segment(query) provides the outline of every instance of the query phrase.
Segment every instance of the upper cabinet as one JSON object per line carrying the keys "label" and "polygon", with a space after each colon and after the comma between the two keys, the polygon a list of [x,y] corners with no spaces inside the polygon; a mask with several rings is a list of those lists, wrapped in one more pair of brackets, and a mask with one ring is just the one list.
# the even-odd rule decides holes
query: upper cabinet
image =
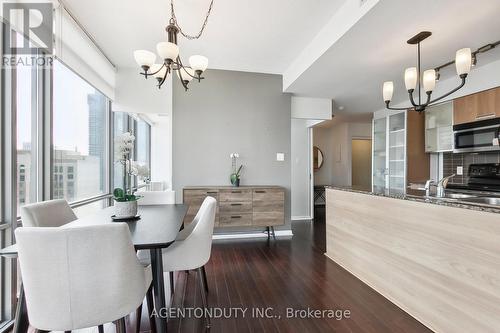
{"label": "upper cabinet", "polygon": [[430,107],[425,111],[425,152],[444,152],[453,150],[453,102],[448,102]]}
{"label": "upper cabinet", "polygon": [[453,124],[455,125],[477,121],[491,118],[500,117],[500,88],[495,88],[474,94],[458,98],[453,101]]}

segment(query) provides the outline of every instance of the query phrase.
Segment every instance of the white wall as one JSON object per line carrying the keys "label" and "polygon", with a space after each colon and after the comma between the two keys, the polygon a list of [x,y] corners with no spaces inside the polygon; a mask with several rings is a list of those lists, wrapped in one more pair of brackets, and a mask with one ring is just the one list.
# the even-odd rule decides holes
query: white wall
{"label": "white wall", "polygon": [[315,127],[313,131],[314,135],[314,145],[319,147],[324,152],[324,163],[321,169],[314,173],[314,185],[321,185],[352,186],[352,138],[371,138],[371,123],[356,123],[340,122],[328,128]]}
{"label": "white wall", "polygon": [[310,130],[307,119],[291,119],[291,205],[291,212],[292,220],[311,218],[310,206],[311,200],[310,173],[311,155],[309,135]]}
{"label": "white wall", "polygon": [[292,118],[324,120],[330,120],[332,117],[333,101],[329,99],[321,98],[315,98],[292,96],[291,101],[291,114]]}
{"label": "white wall", "polygon": [[166,181],[169,188],[172,188],[172,122],[171,117],[160,117],[165,119],[158,120],[152,125],[151,130],[151,179],[154,181]]}
{"label": "white wall", "polygon": [[[144,114],[153,122],[151,129],[151,179],[157,181],[166,181],[171,187],[172,181],[172,84],[178,82],[172,82],[171,77],[164,83],[161,89],[156,88],[156,81],[153,77],[145,80],[143,76],[139,75],[137,68],[119,68],[117,72],[116,83],[116,98],[113,104],[113,111],[118,111],[131,113]],[[162,113],[163,117],[157,115]]]}

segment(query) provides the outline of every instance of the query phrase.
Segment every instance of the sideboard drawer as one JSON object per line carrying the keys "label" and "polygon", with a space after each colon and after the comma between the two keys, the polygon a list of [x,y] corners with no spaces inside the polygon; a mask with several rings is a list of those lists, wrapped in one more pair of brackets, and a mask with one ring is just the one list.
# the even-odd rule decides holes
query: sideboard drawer
{"label": "sideboard drawer", "polygon": [[252,190],[250,189],[238,189],[234,188],[236,189],[221,189],[219,192],[219,200],[222,202],[228,201],[241,202],[248,201],[252,201]]}
{"label": "sideboard drawer", "polygon": [[254,201],[253,204],[253,212],[264,213],[268,212],[272,213],[277,212],[283,212],[284,210],[284,201]]}
{"label": "sideboard drawer", "polygon": [[220,216],[219,224],[221,227],[240,226],[251,226],[252,224],[252,214],[229,214],[231,215],[226,215]]}
{"label": "sideboard drawer", "polygon": [[266,213],[254,212],[253,215],[253,225],[256,226],[266,226],[283,225],[284,223],[284,213],[283,211],[279,212],[275,211],[277,212],[264,212]]}
{"label": "sideboard drawer", "polygon": [[205,197],[209,196],[214,197],[217,201],[219,198],[219,191],[216,189],[202,189],[204,190],[198,189],[194,190],[188,189],[184,189],[183,193],[183,197],[184,203],[188,203],[192,201],[199,202],[201,203],[204,199]]}
{"label": "sideboard drawer", "polygon": [[284,191],[281,189],[268,189],[264,188],[262,189],[254,189],[253,192],[253,201],[283,201],[284,199]]}
{"label": "sideboard drawer", "polygon": [[[201,205],[205,198],[209,196],[213,197],[218,201],[218,189],[212,189],[209,188],[205,189],[183,189],[183,203],[189,206],[186,215],[184,219],[184,223],[187,224],[191,223],[198,211]],[[216,222],[215,220],[216,226],[218,223],[218,214],[219,208],[217,205]]]}
{"label": "sideboard drawer", "polygon": [[229,201],[225,202],[220,202],[220,214],[222,215],[233,214],[240,214],[251,213],[253,212],[252,203],[251,201],[245,202],[236,202]]}

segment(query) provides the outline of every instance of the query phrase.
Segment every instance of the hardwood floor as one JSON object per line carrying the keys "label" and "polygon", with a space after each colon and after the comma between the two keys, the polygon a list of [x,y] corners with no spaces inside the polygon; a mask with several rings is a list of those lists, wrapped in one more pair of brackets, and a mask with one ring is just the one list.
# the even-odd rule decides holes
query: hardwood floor
{"label": "hardwood floor", "polygon": [[[335,263],[323,255],[326,247],[324,209],[319,208],[315,213],[316,219],[314,223],[306,221],[292,223],[294,238],[274,241],[258,240],[248,240],[218,241],[214,243],[210,262],[206,266],[209,287],[208,302],[211,307],[248,309],[244,318],[238,310],[239,317],[212,319],[212,328],[206,331],[203,319],[192,317],[170,319],[168,325],[169,332],[195,333],[200,332],[232,333],[257,332],[301,332],[375,333],[432,332],[424,326]],[[174,308],[183,309],[202,307],[197,276],[194,272],[180,272],[173,302]],[[334,319],[286,318],[287,308],[299,310],[309,308],[317,310],[350,310],[350,318],[339,320]],[[273,309],[272,314],[282,318],[252,318],[252,308],[269,308]],[[141,327],[141,331],[149,331],[149,324],[144,303]],[[130,316],[127,320],[127,332],[135,332],[135,316]],[[105,324],[105,332],[114,332],[114,324]],[[78,333],[98,332],[96,328],[74,332]]]}
{"label": "hardwood floor", "polygon": [[[211,332],[338,332],[370,333],[407,332],[431,332],[427,328],[323,255],[325,247],[324,224],[324,212],[318,210],[316,223],[297,222],[293,224],[294,239],[280,239],[268,242],[264,240],[230,241],[219,241],[214,243],[212,257],[206,267],[210,291],[208,298],[210,307],[235,308],[249,308],[244,317],[224,319],[212,319]],[[174,299],[174,307],[198,307],[201,303],[197,278],[194,272],[188,274],[181,272],[178,276],[178,282]],[[350,318],[339,320],[334,319],[286,318],[287,308],[304,309],[308,308],[320,310],[350,310]],[[204,332],[204,319],[191,318],[169,320],[169,332]],[[252,318],[251,313],[253,307],[262,308],[273,307],[273,314],[282,318]],[[148,324],[144,321],[144,328]]]}

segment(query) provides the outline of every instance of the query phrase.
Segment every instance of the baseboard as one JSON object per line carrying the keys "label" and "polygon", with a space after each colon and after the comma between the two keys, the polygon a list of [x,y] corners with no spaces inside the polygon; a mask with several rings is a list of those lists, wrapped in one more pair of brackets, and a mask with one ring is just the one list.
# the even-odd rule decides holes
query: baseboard
{"label": "baseboard", "polygon": [[[268,237],[267,232],[256,232],[252,233],[238,233],[218,234],[214,234],[212,238],[214,239],[212,240],[232,239],[259,238],[266,238]],[[278,238],[279,237],[293,237],[293,233],[292,230],[276,230],[274,235]]]}
{"label": "baseboard", "polygon": [[297,220],[312,220],[312,217],[310,216],[292,216],[291,219],[292,221]]}

